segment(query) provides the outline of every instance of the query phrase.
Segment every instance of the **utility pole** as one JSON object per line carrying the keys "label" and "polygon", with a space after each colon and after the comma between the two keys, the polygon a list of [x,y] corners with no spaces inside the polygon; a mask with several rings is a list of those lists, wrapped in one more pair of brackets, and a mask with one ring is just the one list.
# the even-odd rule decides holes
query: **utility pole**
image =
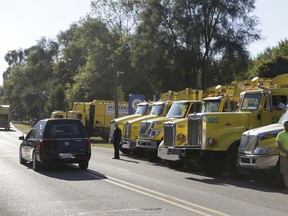
{"label": "utility pole", "polygon": [[118,118],[119,116],[119,108],[118,104],[119,100],[118,89],[118,79],[120,74],[124,74],[124,72],[118,71],[118,64],[116,58],[114,60],[114,66],[115,82],[114,96],[115,102],[115,118]]}

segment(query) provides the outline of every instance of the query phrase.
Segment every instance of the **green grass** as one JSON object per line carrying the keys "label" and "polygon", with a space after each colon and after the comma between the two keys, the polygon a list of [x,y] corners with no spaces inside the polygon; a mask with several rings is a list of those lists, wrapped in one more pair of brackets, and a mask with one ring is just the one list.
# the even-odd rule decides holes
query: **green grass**
{"label": "green grass", "polygon": [[12,122],[13,125],[19,130],[25,133],[29,132],[30,129],[31,131],[32,126],[31,124],[16,122]]}

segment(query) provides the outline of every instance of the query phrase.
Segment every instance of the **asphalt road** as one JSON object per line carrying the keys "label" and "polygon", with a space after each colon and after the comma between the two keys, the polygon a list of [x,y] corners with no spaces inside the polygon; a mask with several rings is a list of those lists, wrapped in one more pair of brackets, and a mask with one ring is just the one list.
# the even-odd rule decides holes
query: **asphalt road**
{"label": "asphalt road", "polygon": [[230,180],[224,176],[218,177],[210,177],[203,174],[169,169],[165,164],[153,164],[143,159],[120,154],[121,160],[113,160],[113,149],[109,148],[92,147],[92,156],[88,169],[84,171],[79,169],[77,165],[48,166],[37,172],[32,171],[30,164],[20,165],[18,157],[18,148],[21,141],[17,138],[22,134],[13,127],[11,131],[0,130],[0,215],[6,216],[29,215],[98,215],[102,216],[119,215],[137,215],[146,216],[161,215],[165,216],[210,215],[216,216],[237,215],[264,215],[283,216],[288,214],[288,194],[284,193],[277,185],[261,184],[259,182]]}

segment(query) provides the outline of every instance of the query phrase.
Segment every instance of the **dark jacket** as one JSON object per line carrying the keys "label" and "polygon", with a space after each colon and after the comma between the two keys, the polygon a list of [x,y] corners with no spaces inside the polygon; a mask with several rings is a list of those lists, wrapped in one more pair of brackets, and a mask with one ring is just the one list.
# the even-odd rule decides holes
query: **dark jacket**
{"label": "dark jacket", "polygon": [[118,126],[114,131],[113,136],[114,141],[116,141],[120,142],[121,140],[121,130]]}

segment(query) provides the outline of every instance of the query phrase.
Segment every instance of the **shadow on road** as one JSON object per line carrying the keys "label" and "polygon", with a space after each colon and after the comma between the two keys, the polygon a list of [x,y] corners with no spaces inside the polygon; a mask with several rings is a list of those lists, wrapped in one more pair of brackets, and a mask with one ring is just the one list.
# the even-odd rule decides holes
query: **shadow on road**
{"label": "shadow on road", "polygon": [[[86,170],[82,170],[75,164],[54,164],[52,165],[42,165],[41,169],[37,172],[48,177],[53,178],[69,181],[87,181],[100,180],[107,179],[107,177],[103,174],[93,170],[88,169]],[[31,169],[32,165],[32,163],[27,163],[27,165],[26,165],[28,169]]]}

